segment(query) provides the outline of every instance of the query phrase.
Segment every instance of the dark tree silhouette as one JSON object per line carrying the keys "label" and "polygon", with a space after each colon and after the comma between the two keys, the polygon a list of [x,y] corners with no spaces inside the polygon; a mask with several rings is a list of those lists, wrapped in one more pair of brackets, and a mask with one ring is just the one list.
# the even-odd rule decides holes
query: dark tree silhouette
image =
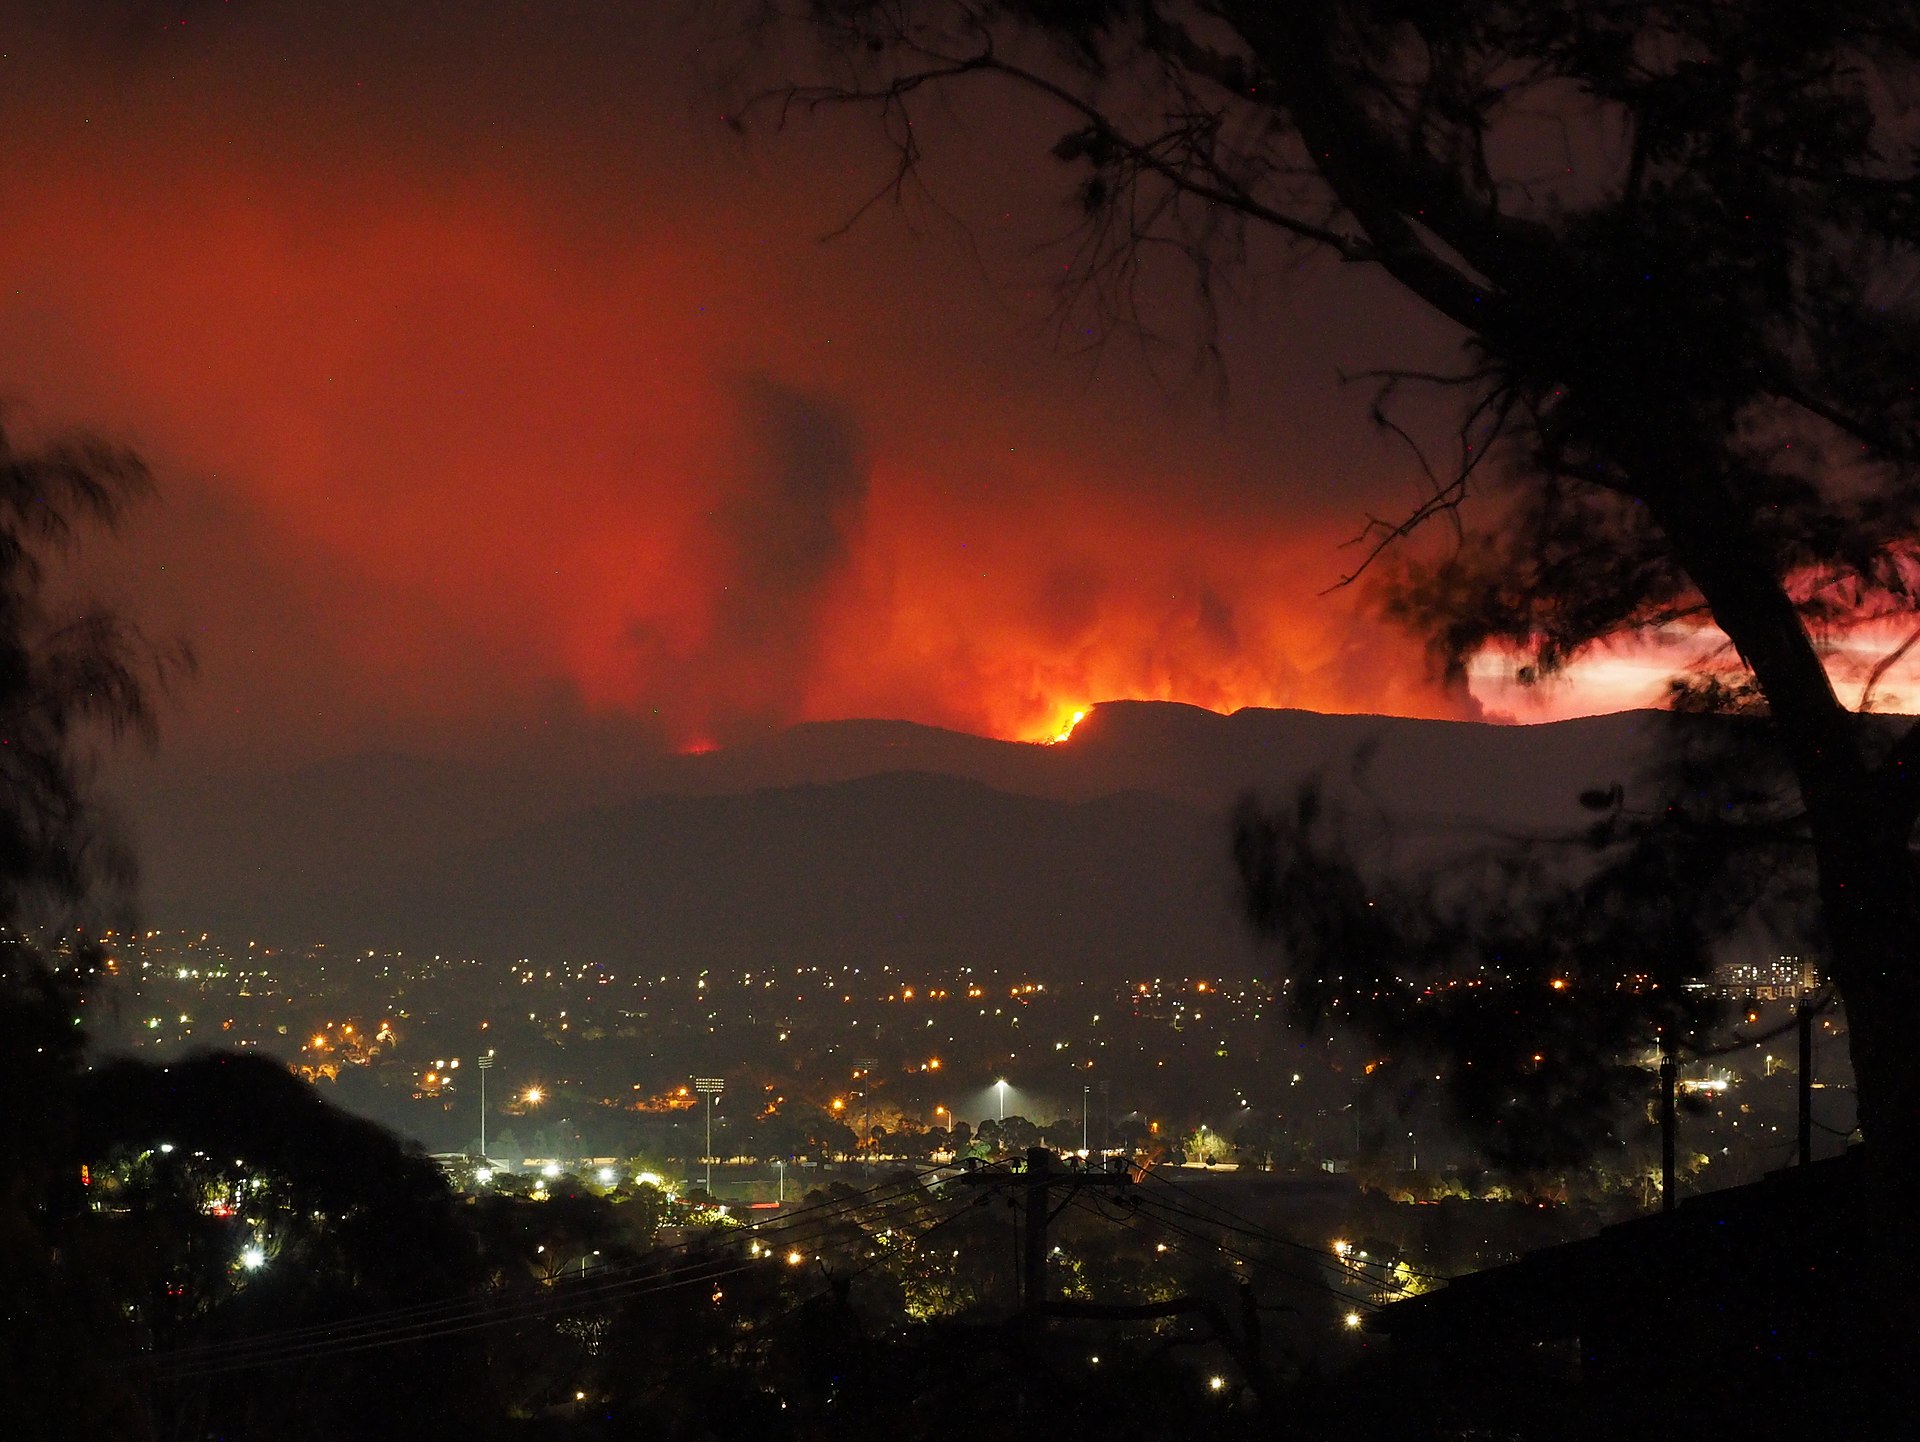
{"label": "dark tree silhouette", "polygon": [[9,1099],[8,1160],[0,1170],[0,1243],[6,1247],[12,1277],[0,1300],[0,1387],[29,1427],[56,1414],[121,1427],[137,1414],[124,1377],[90,1373],[101,1361],[99,1341],[113,1314],[84,1258],[59,1250],[81,1158],[73,1146],[74,1086],[86,1030],[81,1024],[100,960],[94,929],[122,909],[132,878],[132,863],[92,793],[94,743],[102,732],[153,734],[152,691],[185,657],[157,649],[112,611],[55,602],[53,564],[91,526],[111,526],[151,488],[148,471],[133,453],[84,436],[24,445],[9,418],[0,414],[0,1095]]}
{"label": "dark tree silhouette", "polygon": [[[404,1346],[313,1357],[297,1341],[233,1371],[220,1371],[224,1348],[350,1324],[371,1312],[455,1304],[473,1294],[483,1276],[479,1250],[461,1223],[452,1193],[436,1165],[379,1126],[333,1107],[281,1063],[261,1056],[208,1052],[161,1065],[122,1059],[93,1068],[78,1084],[76,1142],[113,1204],[88,1232],[113,1294],[132,1312],[142,1345],[152,1349],[152,1409],[162,1436],[199,1429],[228,1435],[325,1438],[340,1435],[342,1398],[379,1399],[379,1424],[358,1420],[351,1427],[368,1435],[408,1436],[429,1425],[474,1426],[492,1401],[478,1339],[466,1334],[418,1337]],[[246,1271],[238,1260],[248,1245],[259,1251],[259,1271]]]}
{"label": "dark tree silhouette", "polygon": [[[915,109],[932,93],[1019,91],[1057,106],[1081,229],[1071,285],[1098,304],[1123,306],[1145,255],[1169,245],[1194,261],[1204,304],[1247,234],[1263,230],[1375,272],[1458,328],[1463,362],[1452,374],[1383,371],[1374,416],[1396,431],[1392,399],[1420,381],[1458,399],[1457,452],[1445,462],[1420,458],[1429,493],[1409,515],[1367,524],[1360,570],[1383,558],[1391,611],[1426,638],[1447,673],[1490,644],[1515,648],[1544,676],[1609,638],[1674,621],[1718,626],[1764,709],[1766,734],[1797,790],[1814,866],[1825,955],[1847,1006],[1863,1127],[1881,1164],[1911,1175],[1920,1156],[1920,891],[1911,844],[1920,805],[1920,728],[1867,720],[1838,697],[1824,661],[1828,643],[1868,623],[1909,626],[1920,568],[1920,300],[1920,198],[1909,93],[1920,72],[1920,6],[1876,0],[1588,4],[1578,0],[1218,0],[1193,6],[1146,0],[818,0],[806,12],[829,60],[828,79],[770,97],[783,119],[817,105],[868,104],[899,145],[893,194],[915,182]],[[1437,554],[1388,549],[1435,517],[1450,522],[1459,543]]]}

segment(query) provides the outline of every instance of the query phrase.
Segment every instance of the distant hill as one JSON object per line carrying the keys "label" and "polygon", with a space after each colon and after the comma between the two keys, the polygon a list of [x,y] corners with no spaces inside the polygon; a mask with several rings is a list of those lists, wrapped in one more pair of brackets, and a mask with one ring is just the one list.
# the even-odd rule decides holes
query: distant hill
{"label": "distant hill", "polygon": [[1047,962],[1058,974],[1241,965],[1253,956],[1232,909],[1227,817],[1234,798],[1249,789],[1279,796],[1319,772],[1422,835],[1449,828],[1533,828],[1572,821],[1579,789],[1631,777],[1657,714],[1636,712],[1528,728],[1262,710],[1223,716],[1186,706],[1127,702],[1098,706],[1064,745],[999,742],[902,722],[856,721],[799,725],[762,744],[695,757],[646,758],[621,775],[551,779],[389,755],[338,759],[285,774],[128,790],[124,804],[145,857],[149,922],[266,938],[502,956],[580,956],[664,966],[748,963],[770,958]]}

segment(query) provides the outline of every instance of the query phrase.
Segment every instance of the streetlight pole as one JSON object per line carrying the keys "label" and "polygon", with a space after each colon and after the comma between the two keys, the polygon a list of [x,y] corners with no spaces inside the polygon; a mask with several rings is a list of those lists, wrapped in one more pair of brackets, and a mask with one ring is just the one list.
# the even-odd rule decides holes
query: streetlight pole
{"label": "streetlight pole", "polygon": [[785,1160],[777,1160],[775,1164],[778,1174],[779,1185],[778,1200],[779,1204],[784,1205],[784,1172],[786,1164]]}
{"label": "streetlight pole", "polygon": [[1088,1140],[1088,1113],[1091,1089],[1090,1085],[1085,1085],[1083,1089],[1083,1130],[1081,1151],[1084,1156],[1089,1151]]}
{"label": "streetlight pole", "polygon": [[712,1198],[712,1110],[715,1097],[723,1091],[724,1081],[719,1078],[706,1077],[695,1079],[695,1090],[706,1098],[706,1131],[704,1160],[705,1166],[705,1189],[710,1199]]}
{"label": "streetlight pole", "polygon": [[487,1158],[486,1131],[486,1073],[493,1065],[493,1050],[480,1056],[476,1060],[480,1078],[479,1108],[480,1138],[480,1161],[484,1165]]}
{"label": "streetlight pole", "polygon": [[877,1058],[855,1058],[856,1073],[854,1079],[859,1082],[863,1117],[862,1132],[858,1145],[869,1149],[868,1158],[869,1164],[873,1158],[870,1089],[871,1072],[879,1063]]}

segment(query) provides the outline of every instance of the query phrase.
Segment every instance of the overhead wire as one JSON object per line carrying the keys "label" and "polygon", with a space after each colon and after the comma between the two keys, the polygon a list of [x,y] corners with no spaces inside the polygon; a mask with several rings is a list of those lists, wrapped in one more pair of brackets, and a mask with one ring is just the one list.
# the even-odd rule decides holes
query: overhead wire
{"label": "overhead wire", "polygon": [[[1347,1303],[1376,1308],[1382,1305],[1371,1299],[1354,1295],[1315,1277],[1304,1277],[1285,1271],[1269,1260],[1241,1252],[1219,1241],[1181,1226],[1157,1214],[1142,1218],[1137,1212],[1111,1216],[1094,1204],[1088,1204],[1095,1213],[1110,1222],[1116,1222],[1147,1235],[1145,1222],[1170,1230],[1214,1252],[1223,1252],[1248,1264],[1271,1271],[1292,1282],[1304,1284],[1326,1292]],[[1176,1242],[1167,1244],[1197,1261],[1212,1262],[1212,1257],[1197,1254]]]}
{"label": "overhead wire", "polygon": [[[633,1296],[716,1280],[758,1267],[758,1262],[715,1269],[725,1258],[705,1257],[663,1272],[651,1269],[660,1257],[674,1249],[662,1248],[626,1263],[608,1264],[616,1276],[519,1298],[502,1305],[483,1297],[449,1299],[220,1343],[206,1343],[142,1357],[137,1363],[177,1377],[420,1341],[569,1311],[616,1296]],[[902,1200],[940,1168],[931,1167],[906,1176],[892,1178],[847,1196],[824,1199],[776,1222],[747,1228],[747,1232],[782,1243],[817,1241],[853,1211]]]}
{"label": "overhead wire", "polygon": [[[579,1309],[580,1300],[572,1296],[543,1297],[538,1306],[448,1318],[360,1337],[268,1347],[256,1353],[204,1359],[189,1359],[179,1364],[155,1358],[156,1375],[166,1381],[191,1380],[238,1370],[345,1355],[392,1346],[416,1344]],[[747,1263],[731,1268],[707,1270],[645,1288],[637,1278],[626,1285],[629,1298],[707,1283],[757,1268],[757,1264]]]}
{"label": "overhead wire", "polygon": [[724,1266],[726,1258],[709,1256],[665,1272],[626,1276],[616,1281],[539,1292],[500,1306],[484,1300],[460,1312],[380,1326],[345,1335],[287,1340],[268,1335],[249,1347],[214,1356],[158,1356],[148,1360],[157,1372],[174,1378],[349,1353],[379,1347],[417,1343],[488,1328],[525,1323],[618,1299],[623,1301],[676,1288],[707,1284],[764,1267],[759,1259]]}
{"label": "overhead wire", "polygon": [[[904,1250],[915,1251],[931,1237],[969,1213],[972,1209],[971,1203],[962,1203],[946,1216],[907,1241]],[[878,1250],[874,1256],[848,1274],[844,1280],[849,1282],[877,1265],[897,1258],[898,1254]]]}
{"label": "overhead wire", "polygon": [[[1145,1174],[1191,1205],[1208,1208],[1226,1220],[1189,1214],[1192,1219],[1238,1232],[1251,1239],[1329,1259],[1344,1267],[1349,1266],[1347,1259],[1336,1252],[1279,1235],[1222,1203],[1204,1197],[1148,1167],[1143,1169]],[[1409,1274],[1428,1281],[1443,1282],[1452,1279],[1444,1274],[1428,1271],[1404,1263]]]}
{"label": "overhead wire", "polygon": [[[171,1351],[169,1357],[199,1356],[256,1348],[267,1338],[288,1341],[375,1330],[408,1317],[423,1323],[438,1313],[463,1313],[487,1304],[490,1299],[469,1295],[363,1314],[354,1318],[287,1329],[263,1336],[200,1344]],[[813,1223],[840,1219],[844,1214],[867,1204],[882,1204],[897,1199],[934,1168],[908,1179],[895,1177],[848,1196],[824,1199],[781,1219],[773,1234],[781,1238],[800,1228],[802,1220],[811,1216]],[[605,1264],[588,1287],[569,1287],[565,1294],[574,1304],[639,1272],[648,1280],[659,1276],[653,1264],[676,1251],[676,1247],[659,1247],[630,1260]],[[682,1270],[695,1270],[711,1264],[703,1259]],[[549,1293],[515,1301],[545,1300]],[[764,1233],[763,1226],[748,1229]]]}

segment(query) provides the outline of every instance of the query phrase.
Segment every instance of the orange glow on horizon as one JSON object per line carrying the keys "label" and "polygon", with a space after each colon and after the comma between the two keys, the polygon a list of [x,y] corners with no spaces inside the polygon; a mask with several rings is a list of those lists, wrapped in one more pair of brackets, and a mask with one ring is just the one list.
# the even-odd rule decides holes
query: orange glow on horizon
{"label": "orange glow on horizon", "polygon": [[[1169,406],[1159,378],[1115,345],[1099,384],[979,318],[977,259],[879,223],[830,248],[815,239],[860,200],[841,157],[795,148],[754,181],[707,161],[678,124],[612,125],[601,101],[649,92],[611,55],[598,92],[579,86],[593,56],[525,68],[569,77],[567,93],[494,111],[474,86],[486,147],[434,119],[447,77],[357,21],[350,84],[317,52],[290,86],[270,29],[195,27],[165,64],[38,73],[0,99],[16,143],[0,250],[9,393],[27,396],[47,428],[89,424],[136,443],[160,471],[164,502],[141,512],[103,575],[128,578],[149,631],[194,636],[201,667],[167,732],[219,757],[377,749],[512,750],[532,738],[699,756],[803,722],[882,716],[1017,742],[1066,744],[1105,699],[1528,722],[1652,704],[1698,645],[1620,646],[1546,687],[1515,686],[1509,658],[1481,658],[1463,695],[1433,681],[1420,644],[1371,616],[1362,587],[1333,591],[1359,516],[1406,499],[1404,460],[1370,447],[1364,414],[1309,416],[1325,393],[1245,377],[1282,425]],[[1920,652],[1878,687],[1882,709],[1920,709]],[[463,77],[460,36],[417,49]],[[924,277],[896,306],[876,277]]]}

